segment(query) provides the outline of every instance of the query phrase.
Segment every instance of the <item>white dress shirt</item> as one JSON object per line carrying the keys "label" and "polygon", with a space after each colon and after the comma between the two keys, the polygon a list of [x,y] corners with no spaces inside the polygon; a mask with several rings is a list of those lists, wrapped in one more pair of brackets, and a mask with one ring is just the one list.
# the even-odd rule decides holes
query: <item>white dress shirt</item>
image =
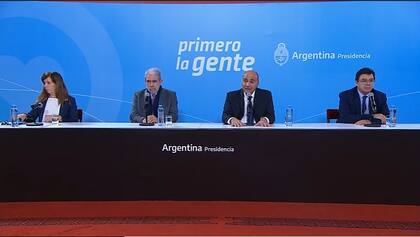
{"label": "white dress shirt", "polygon": [[[247,122],[247,111],[248,101],[248,97],[246,93],[244,93],[244,115],[241,120],[242,123],[246,124]],[[251,94],[252,98],[251,97],[252,106],[254,103],[255,91]],[[255,119],[254,117],[253,123],[255,123]]]}
{"label": "white dress shirt", "polygon": [[45,108],[42,121],[45,122],[45,119],[46,115],[59,115],[60,107],[59,103],[57,98],[48,98]]}
{"label": "white dress shirt", "polygon": [[363,106],[363,96],[367,96],[366,100],[365,104],[366,102],[366,110],[361,112],[363,112],[363,114],[369,114],[369,96],[367,95],[362,94],[358,89],[358,93],[360,98],[361,107],[360,107],[362,110]]}

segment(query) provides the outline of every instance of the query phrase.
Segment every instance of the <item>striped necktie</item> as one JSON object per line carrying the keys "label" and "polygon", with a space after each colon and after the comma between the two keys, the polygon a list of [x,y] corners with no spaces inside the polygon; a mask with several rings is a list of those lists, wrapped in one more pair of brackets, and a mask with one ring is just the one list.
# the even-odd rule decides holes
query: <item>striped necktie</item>
{"label": "striped necktie", "polygon": [[247,111],[247,125],[252,125],[254,120],[253,115],[253,109],[252,100],[252,96],[248,96]]}

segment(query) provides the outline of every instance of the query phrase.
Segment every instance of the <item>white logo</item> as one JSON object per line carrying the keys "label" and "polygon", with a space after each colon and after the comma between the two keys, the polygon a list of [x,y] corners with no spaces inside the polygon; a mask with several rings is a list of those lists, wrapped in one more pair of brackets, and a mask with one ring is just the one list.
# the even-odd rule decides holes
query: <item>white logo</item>
{"label": "white logo", "polygon": [[234,41],[228,41],[202,40],[198,36],[196,40],[184,41],[179,41],[178,54],[176,61],[176,70],[180,70],[184,71],[188,70],[192,70],[192,76],[197,77],[203,76],[204,72],[241,71],[246,71],[251,70],[256,60],[253,56],[243,56],[240,54],[241,46],[241,41],[236,40]]}
{"label": "white logo", "polygon": [[289,58],[289,53],[287,49],[285,44],[283,43],[279,43],[274,53],[274,59],[275,63],[281,66],[287,63]]}

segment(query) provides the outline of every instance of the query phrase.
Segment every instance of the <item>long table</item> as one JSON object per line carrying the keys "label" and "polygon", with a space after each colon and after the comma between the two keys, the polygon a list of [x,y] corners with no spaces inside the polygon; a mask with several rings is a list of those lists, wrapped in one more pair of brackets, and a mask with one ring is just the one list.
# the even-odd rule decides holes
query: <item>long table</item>
{"label": "long table", "polygon": [[22,125],[16,128],[0,126],[0,140],[3,145],[0,161],[0,202],[24,201],[153,200],[220,200],[354,203],[411,204],[420,205],[420,125],[416,124],[400,124],[395,127],[370,128],[346,124],[294,124],[291,128],[279,123],[269,128],[243,127],[235,128],[220,124],[181,123],[170,126],[141,127],[137,124],[121,123],[63,123],[57,126],[49,124],[41,127],[29,127]]}

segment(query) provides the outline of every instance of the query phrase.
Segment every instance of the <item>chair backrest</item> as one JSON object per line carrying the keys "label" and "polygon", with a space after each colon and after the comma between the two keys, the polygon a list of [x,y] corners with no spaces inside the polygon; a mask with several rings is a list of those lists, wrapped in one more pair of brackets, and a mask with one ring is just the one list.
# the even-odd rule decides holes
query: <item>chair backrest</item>
{"label": "chair backrest", "polygon": [[77,109],[78,122],[82,122],[83,116],[83,110],[81,109]]}
{"label": "chair backrest", "polygon": [[327,119],[327,123],[330,123],[330,120],[336,119],[335,120],[339,118],[339,110],[337,109],[327,109],[326,113]]}

